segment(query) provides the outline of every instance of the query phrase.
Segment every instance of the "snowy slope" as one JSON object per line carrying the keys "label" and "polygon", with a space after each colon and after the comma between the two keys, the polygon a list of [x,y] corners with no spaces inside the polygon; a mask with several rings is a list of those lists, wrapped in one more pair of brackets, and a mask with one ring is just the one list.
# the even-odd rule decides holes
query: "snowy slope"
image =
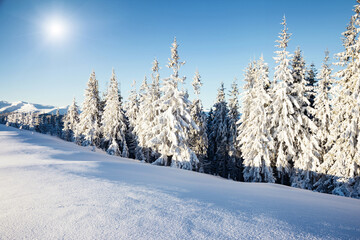
{"label": "snowy slope", "polygon": [[360,200],[318,193],[272,184],[234,182],[212,176],[189,171],[149,165],[132,160],[109,156],[101,152],[91,152],[89,148],[80,147],[53,137],[6,127],[0,124],[0,239],[191,239],[353,239],[360,238]]}
{"label": "snowy slope", "polygon": [[[4,101],[0,101],[0,113],[19,112],[29,113],[30,112],[51,113],[55,114],[57,110],[57,107],[48,105],[35,104],[22,101],[15,102],[11,103]],[[60,107],[59,110],[60,114],[65,114],[67,110],[68,106],[64,107]]]}

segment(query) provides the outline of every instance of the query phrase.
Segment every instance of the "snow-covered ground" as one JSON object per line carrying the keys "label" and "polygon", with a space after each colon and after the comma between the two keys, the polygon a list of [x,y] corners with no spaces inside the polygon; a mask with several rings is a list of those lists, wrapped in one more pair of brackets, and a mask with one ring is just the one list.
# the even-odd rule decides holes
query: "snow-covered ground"
{"label": "snow-covered ground", "polygon": [[0,239],[194,239],[355,239],[360,238],[360,200],[307,191],[274,184],[248,183],[240,183],[190,171],[154,166],[127,159],[107,155],[101,152],[91,152],[89,148],[80,147],[53,137],[7,127],[0,125]]}

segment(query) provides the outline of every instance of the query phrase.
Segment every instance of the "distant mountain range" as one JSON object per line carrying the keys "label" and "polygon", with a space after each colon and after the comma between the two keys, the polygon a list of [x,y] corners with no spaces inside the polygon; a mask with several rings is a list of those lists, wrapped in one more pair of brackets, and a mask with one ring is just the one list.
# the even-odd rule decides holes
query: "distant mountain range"
{"label": "distant mountain range", "polygon": [[[52,114],[56,114],[58,107],[47,105],[37,104],[21,101],[11,103],[6,101],[0,101],[0,114],[4,113],[17,112],[22,112],[26,113],[35,112]],[[60,114],[64,114],[67,112],[68,106],[64,106],[66,107],[59,107],[59,112]]]}

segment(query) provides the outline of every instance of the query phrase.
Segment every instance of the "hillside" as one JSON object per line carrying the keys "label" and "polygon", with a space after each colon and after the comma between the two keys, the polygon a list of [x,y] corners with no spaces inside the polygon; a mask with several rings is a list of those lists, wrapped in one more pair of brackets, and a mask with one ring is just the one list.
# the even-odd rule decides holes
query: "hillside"
{"label": "hillside", "polygon": [[[55,114],[58,108],[58,107],[47,105],[37,104],[21,101],[11,103],[6,101],[0,101],[0,114],[4,113],[15,112],[21,112],[26,113],[35,112],[44,113]],[[65,107],[60,107],[59,110],[60,114],[65,114],[67,111],[67,106]]]}
{"label": "hillside", "polygon": [[132,160],[109,156],[101,152],[91,152],[89,148],[84,148],[57,138],[28,131],[23,131],[0,124],[0,239],[154,239],[340,239],[357,239],[360,235],[360,200],[297,189],[275,184],[235,182],[212,176],[189,171],[149,165]]}

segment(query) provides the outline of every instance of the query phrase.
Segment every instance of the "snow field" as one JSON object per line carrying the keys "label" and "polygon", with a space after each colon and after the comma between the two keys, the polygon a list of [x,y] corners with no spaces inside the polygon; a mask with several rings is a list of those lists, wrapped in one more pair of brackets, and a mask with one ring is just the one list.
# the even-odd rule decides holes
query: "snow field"
{"label": "snow field", "polygon": [[100,152],[92,152],[88,149],[53,137],[27,131],[22,131],[0,125],[0,239],[340,239],[358,239],[360,235],[360,200],[318,193],[272,184],[235,182],[199,173],[177,169],[155,166],[117,157],[113,157]]}

